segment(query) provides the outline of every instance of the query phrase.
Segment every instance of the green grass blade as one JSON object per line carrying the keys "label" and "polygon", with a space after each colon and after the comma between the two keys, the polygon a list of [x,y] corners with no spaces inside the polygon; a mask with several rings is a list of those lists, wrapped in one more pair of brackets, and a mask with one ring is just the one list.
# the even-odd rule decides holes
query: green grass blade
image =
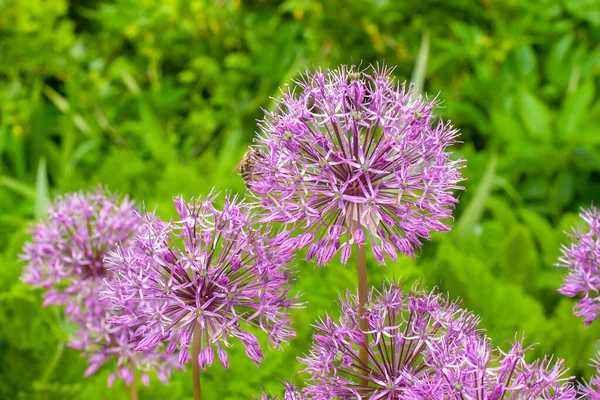
{"label": "green grass blade", "polygon": [[35,190],[31,187],[21,182],[16,179],[6,176],[0,176],[0,186],[11,190],[16,193],[21,195],[26,198],[35,199]]}
{"label": "green grass blade", "polygon": [[417,57],[416,62],[411,78],[411,82],[413,82],[416,89],[420,92],[422,92],[424,84],[427,68],[429,52],[430,37],[428,28],[423,31],[421,44],[418,56]]}
{"label": "green grass blade", "polygon": [[49,203],[48,182],[46,161],[45,158],[42,158],[39,163],[37,172],[35,194],[35,217],[40,218],[46,215]]}
{"label": "green grass blade", "polygon": [[483,212],[485,203],[490,196],[493,184],[498,161],[498,157],[496,153],[493,153],[490,158],[483,176],[471,201],[457,224],[457,229],[460,235],[463,235],[473,231],[474,226],[480,218]]}

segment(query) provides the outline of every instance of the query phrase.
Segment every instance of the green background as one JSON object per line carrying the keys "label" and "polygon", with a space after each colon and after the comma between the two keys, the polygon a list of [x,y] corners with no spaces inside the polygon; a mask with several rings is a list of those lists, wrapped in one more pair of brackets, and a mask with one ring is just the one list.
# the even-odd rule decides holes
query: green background
{"label": "green background", "polygon": [[[126,399],[125,390],[119,381],[111,390],[105,385],[110,366],[84,380],[85,360],[72,349],[60,349],[70,330],[57,308],[41,308],[41,294],[18,281],[23,265],[17,261],[30,222],[44,213],[49,198],[70,191],[93,188],[100,183],[131,196],[165,216],[173,215],[172,195],[206,195],[213,187],[244,193],[242,178],[231,172],[254,135],[262,107],[270,108],[279,88],[312,66],[333,67],[355,61],[366,65],[379,61],[395,67],[398,80],[414,79],[444,103],[438,113],[463,131],[456,153],[467,160],[466,192],[462,193],[452,233],[434,236],[417,257],[381,267],[369,258],[370,283],[378,286],[385,276],[401,277],[409,283],[422,277],[428,287],[438,285],[482,317],[481,327],[504,349],[517,332],[525,332],[527,344],[538,343],[530,355],[554,354],[565,359],[571,374],[589,378],[588,360],[595,352],[600,324],[587,328],[572,313],[573,301],[557,294],[564,271],[554,267],[567,227],[578,223],[578,209],[600,201],[600,2],[593,0],[521,0],[319,1],[312,0],[264,1],[128,0],[0,0],[0,361],[0,399]],[[297,287],[310,307],[293,311],[297,335],[285,352],[268,353],[260,369],[244,356],[240,344],[234,347],[229,371],[215,365],[202,377],[205,399],[249,399],[263,388],[279,392],[279,379],[302,380],[294,375],[301,367],[294,360],[309,348],[312,321],[326,310],[333,309],[337,294],[356,283],[354,267],[334,264],[322,269],[300,260]],[[190,371],[176,373],[168,387],[153,378],[150,388],[141,388],[140,399],[191,399]]]}

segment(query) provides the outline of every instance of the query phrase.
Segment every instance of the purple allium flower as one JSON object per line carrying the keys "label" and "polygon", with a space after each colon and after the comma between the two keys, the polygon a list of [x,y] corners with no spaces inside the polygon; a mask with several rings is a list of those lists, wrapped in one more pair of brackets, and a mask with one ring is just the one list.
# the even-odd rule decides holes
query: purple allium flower
{"label": "purple allium flower", "polygon": [[308,72],[297,84],[299,89],[285,92],[275,111],[266,113],[266,117],[259,125],[261,132],[253,149],[254,159],[249,187],[267,211],[266,220],[285,221],[304,221],[308,231],[300,242],[311,243],[309,258],[315,257],[319,265],[325,265],[341,247],[342,263],[350,257],[352,243],[362,244],[367,234],[374,238],[372,250],[375,257],[381,264],[387,256],[395,261],[398,252],[413,256],[415,247],[422,246],[419,238],[430,239],[430,231],[449,231],[449,226],[442,221],[451,218],[453,207],[457,201],[452,192],[463,179],[460,173],[462,160],[452,161],[447,148],[455,142],[459,132],[448,123],[437,119],[431,112],[437,105],[435,99],[431,101],[418,96],[412,85],[398,84],[392,78],[390,69],[379,66],[363,71],[343,66],[335,70]]}
{"label": "purple allium flower", "polygon": [[135,210],[133,203],[127,197],[121,202],[116,194],[106,194],[101,187],[94,192],[68,194],[55,200],[50,208],[48,217],[32,228],[32,241],[25,244],[22,259],[28,262],[24,269],[23,281],[37,287],[46,288],[44,305],[56,304],[65,305],[65,318],[77,325],[77,331],[69,340],[69,346],[83,351],[90,365],[84,374],[88,377],[109,360],[116,359],[117,371],[109,376],[109,386],[113,383],[117,375],[128,384],[132,383],[134,368],[142,371],[142,383],[148,384],[147,370],[156,370],[160,379],[165,382],[174,363],[174,357],[155,351],[140,353],[134,351],[138,341],[133,335],[132,329],[111,323],[107,319],[115,317],[108,301],[99,299],[99,293],[106,288],[104,279],[111,277],[104,260],[107,253],[119,243],[126,243],[134,236],[142,221]]}
{"label": "purple allium flower", "polygon": [[140,222],[132,201],[126,198],[120,203],[117,195],[107,195],[101,187],[91,193],[78,192],[59,197],[50,206],[48,217],[31,228],[32,241],[25,244],[21,260],[26,261],[22,279],[26,283],[49,290],[44,294],[44,305],[80,302],[92,295],[98,285],[106,276],[106,269],[103,259],[110,249],[120,242],[125,242],[134,236]]}
{"label": "purple allium flower", "polygon": [[[306,357],[298,360],[307,365],[304,371],[309,374],[309,385],[302,391],[307,398],[320,399],[433,399],[576,399],[576,394],[572,384],[564,376],[565,370],[561,360],[555,363],[549,358],[529,364],[524,359],[525,349],[520,341],[516,341],[509,352],[503,353],[494,349],[490,342],[477,327],[479,318],[460,308],[458,304],[433,291],[426,294],[415,287],[410,293],[403,293],[397,284],[383,286],[382,292],[371,290],[365,312],[368,325],[366,348],[369,356],[369,365],[363,364],[358,355],[358,347],[365,345],[363,333],[360,329],[357,297],[349,293],[341,301],[341,317],[338,322],[327,316],[318,322],[312,349]],[[360,384],[361,379],[368,384]]]}
{"label": "purple allium flower", "polygon": [[600,311],[600,259],[600,214],[592,205],[589,210],[583,210],[580,216],[587,225],[586,230],[578,230],[574,229],[570,235],[573,241],[570,245],[562,247],[562,254],[557,265],[569,269],[563,285],[558,289],[561,294],[571,297],[582,295],[582,299],[576,305],[575,315],[583,317],[585,324],[590,324],[597,319]]}
{"label": "purple allium flower", "polygon": [[[268,229],[260,229],[253,219],[252,208],[233,197],[226,197],[224,207],[221,211],[214,206],[215,194],[204,199],[187,202],[180,198],[173,200],[180,219],[166,222],[151,213],[146,213],[141,231],[131,246],[118,249],[106,258],[117,276],[109,285],[107,296],[123,307],[127,315],[121,322],[132,324],[139,318],[150,320],[135,332],[144,336],[136,349],[141,350],[151,349],[164,341],[168,341],[167,352],[174,353],[178,347],[180,364],[190,360],[188,350],[195,331],[200,334],[201,348],[196,362],[204,369],[213,363],[216,354],[224,367],[228,368],[228,357],[224,347],[232,346],[229,341],[233,336],[244,344],[247,356],[258,364],[263,356],[258,340],[244,325],[255,327],[267,333],[270,346],[279,347],[295,334],[290,328],[288,308],[295,306],[295,299],[289,295],[289,273],[286,266],[292,258],[291,250],[285,250],[290,236],[285,231],[271,237]],[[146,302],[151,306],[131,308],[130,303]]]}

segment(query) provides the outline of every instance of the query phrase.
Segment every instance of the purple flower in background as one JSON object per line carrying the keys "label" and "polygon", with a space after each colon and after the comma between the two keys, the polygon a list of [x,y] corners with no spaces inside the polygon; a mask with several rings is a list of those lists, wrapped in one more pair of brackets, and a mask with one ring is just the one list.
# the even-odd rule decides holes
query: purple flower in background
{"label": "purple flower in background", "polygon": [[[366,344],[359,326],[358,300],[349,292],[341,302],[341,316],[338,322],[327,316],[318,322],[311,352],[299,361],[306,365],[304,372],[309,374],[309,384],[302,392],[307,398],[320,399],[437,399],[576,399],[576,393],[568,378],[563,377],[565,370],[561,361],[554,363],[548,358],[530,364],[524,361],[526,350],[520,341],[515,341],[510,351],[504,353],[495,349],[477,326],[479,318],[460,308],[458,304],[433,291],[428,293],[415,288],[409,293],[403,293],[398,285],[384,285],[382,292],[371,290],[365,311],[368,327]],[[360,346],[366,346],[369,357],[368,365],[361,362],[358,350]],[[368,384],[360,384],[361,379]]]}
{"label": "purple flower in background", "polygon": [[99,293],[106,288],[104,279],[111,278],[103,259],[110,250],[116,248],[117,243],[126,243],[134,236],[142,221],[137,213],[132,202],[127,197],[121,202],[116,194],[106,194],[101,187],[92,193],[73,193],[57,198],[50,207],[48,217],[32,228],[32,241],[25,244],[22,259],[28,262],[24,269],[23,281],[37,287],[48,289],[44,294],[45,300],[44,305],[56,304],[65,305],[65,315],[67,320],[76,324],[77,330],[69,340],[69,346],[82,351],[90,365],[84,376],[89,376],[111,359],[116,359],[117,371],[109,376],[109,386],[113,383],[117,375],[127,383],[131,385],[136,370],[142,370],[142,383],[149,384],[148,370],[156,370],[159,378],[165,383],[176,358],[157,351],[136,352],[137,342],[132,329],[111,323],[108,319],[115,317],[108,301],[99,299]]}
{"label": "purple flower in background", "polygon": [[373,240],[373,255],[382,264],[386,256],[395,260],[398,252],[413,256],[415,247],[421,247],[420,238],[429,239],[431,231],[447,231],[451,228],[442,221],[450,218],[457,199],[453,196],[452,189],[460,189],[462,160],[452,161],[447,148],[455,143],[458,132],[449,123],[439,120],[431,113],[437,103],[418,96],[412,85],[408,87],[393,80],[390,69],[379,66],[362,71],[343,66],[335,70],[309,72],[297,82],[298,88],[285,92],[275,111],[266,113],[266,118],[259,124],[261,132],[253,149],[251,174],[246,166],[247,185],[267,212],[265,220],[282,221],[304,221],[308,232],[301,237],[300,243],[311,244],[309,258],[315,257],[319,265],[325,265],[341,247],[342,263],[350,257],[352,243],[362,244],[368,234]]}
{"label": "purple flower in background", "polygon": [[135,210],[133,202],[126,197],[121,203],[117,195],[105,194],[103,188],[98,188],[95,192],[89,193],[78,192],[59,197],[50,206],[47,218],[31,228],[32,241],[25,244],[21,260],[27,261],[22,278],[24,282],[40,288],[49,289],[44,295],[44,306],[51,304],[63,304],[81,302],[93,294],[98,284],[102,282],[107,272],[103,260],[108,251],[120,242],[125,242],[134,236],[141,221]]}
{"label": "purple flower in background", "polygon": [[[168,342],[167,352],[172,353],[179,349],[180,364],[189,361],[188,349],[194,339],[201,347],[196,361],[203,370],[213,363],[216,354],[224,367],[228,368],[228,357],[224,347],[231,346],[230,339],[235,337],[244,344],[247,356],[258,364],[263,356],[258,340],[244,325],[255,327],[267,333],[270,346],[279,347],[295,334],[289,327],[288,308],[295,306],[295,298],[290,296],[288,283],[290,276],[286,266],[291,259],[291,250],[286,250],[290,235],[285,231],[272,237],[267,229],[259,229],[252,217],[252,208],[233,197],[226,197],[224,208],[219,210],[213,205],[216,196],[210,194],[206,199],[187,202],[179,198],[174,200],[179,219],[166,222],[147,212],[140,232],[131,246],[118,249],[106,258],[117,277],[110,282],[106,295],[123,308],[125,315],[119,319],[122,324],[137,324],[137,319],[148,320],[147,324],[137,327],[136,334],[144,336],[136,348],[141,351],[153,348],[163,341]],[[147,306],[131,307],[136,303],[147,303]]]}
{"label": "purple flower in background", "polygon": [[580,216],[587,225],[586,229],[582,230],[573,229],[570,235],[573,241],[570,245],[562,247],[562,255],[559,259],[558,266],[568,268],[568,272],[563,284],[559,289],[560,293],[570,297],[583,296],[576,306],[575,315],[584,317],[584,322],[589,325],[598,318],[598,314],[600,310],[600,298],[598,294],[600,290],[600,215],[592,205],[589,210],[583,210]]}

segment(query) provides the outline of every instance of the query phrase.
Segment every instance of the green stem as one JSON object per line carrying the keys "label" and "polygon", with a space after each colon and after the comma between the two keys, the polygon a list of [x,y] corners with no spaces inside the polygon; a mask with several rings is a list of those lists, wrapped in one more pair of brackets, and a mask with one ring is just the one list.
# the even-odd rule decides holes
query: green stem
{"label": "green stem", "polygon": [[127,385],[127,389],[129,400],[138,400],[137,383],[137,370],[133,364],[130,366],[130,370],[133,377],[132,381],[130,385]]}
{"label": "green stem", "polygon": [[[63,353],[65,346],[65,344],[61,339],[58,343],[52,358],[46,367],[41,378],[39,382],[39,387],[43,390],[48,380],[51,376],[55,369]],[[40,398],[38,392],[38,398]]]}
{"label": "green stem", "polygon": [[[369,359],[367,349],[367,343],[368,337],[366,333],[365,333],[368,329],[367,321],[364,317],[365,306],[367,302],[368,288],[367,263],[366,262],[366,250],[364,245],[356,245],[357,253],[358,279],[359,316],[359,326],[363,333],[364,346],[359,347],[359,359],[368,371]],[[360,386],[368,386],[368,381],[361,377],[360,382]],[[366,375],[368,372],[364,372]]]}
{"label": "green stem", "polygon": [[201,336],[202,334],[200,326],[198,322],[196,322],[193,333],[192,354],[192,372],[193,384],[194,400],[201,400],[201,389],[200,374],[200,370],[198,362],[198,357],[200,352],[201,342]]}

